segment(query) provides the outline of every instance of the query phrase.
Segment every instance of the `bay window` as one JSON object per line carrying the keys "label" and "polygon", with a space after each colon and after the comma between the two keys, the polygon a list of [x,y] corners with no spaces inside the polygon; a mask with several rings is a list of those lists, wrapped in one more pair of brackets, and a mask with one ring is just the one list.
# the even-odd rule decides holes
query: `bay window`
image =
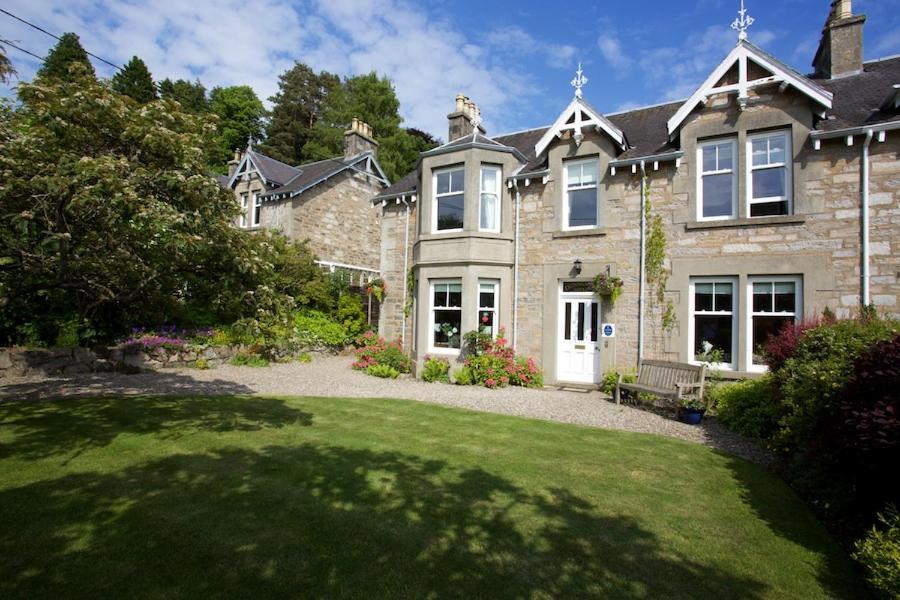
{"label": "bay window", "polygon": [[735,368],[737,329],[736,325],[737,283],[734,278],[699,278],[690,281],[690,302],[691,320],[690,324],[691,352],[691,361],[709,363],[727,368]]}
{"label": "bay window", "polygon": [[750,333],[750,370],[762,370],[764,366],[763,350],[770,336],[777,335],[785,325],[797,321],[801,305],[801,280],[795,277],[751,277],[749,281],[749,292],[751,305],[749,329]]}
{"label": "bay window", "polygon": [[564,186],[563,229],[576,229],[598,227],[598,159],[587,159],[587,160],[569,161],[564,164]]}
{"label": "bay window", "polygon": [[735,169],[737,144],[733,138],[725,140],[717,140],[701,143],[698,147],[698,220],[711,220],[736,218],[737,177]]}
{"label": "bay window", "polygon": [[495,280],[479,280],[478,331],[482,333],[489,333],[492,337],[496,337],[498,330],[498,314],[499,282]]}
{"label": "bay window", "polygon": [[432,300],[431,313],[431,351],[441,351],[458,352],[461,346],[462,306],[462,290],[461,279],[431,281],[431,296]]}
{"label": "bay window", "polygon": [[495,166],[482,166],[480,180],[480,222],[479,227],[481,231],[499,232],[500,228],[500,194],[501,172],[500,168]]}
{"label": "bay window", "polygon": [[791,153],[789,132],[781,132],[757,134],[748,137],[747,146],[749,161],[748,195],[749,205],[748,215],[752,217],[786,215],[791,214]]}
{"label": "bay window", "polygon": [[460,231],[463,227],[464,205],[464,189],[465,171],[463,167],[459,167],[435,172],[434,177],[435,199],[433,209],[433,231]]}

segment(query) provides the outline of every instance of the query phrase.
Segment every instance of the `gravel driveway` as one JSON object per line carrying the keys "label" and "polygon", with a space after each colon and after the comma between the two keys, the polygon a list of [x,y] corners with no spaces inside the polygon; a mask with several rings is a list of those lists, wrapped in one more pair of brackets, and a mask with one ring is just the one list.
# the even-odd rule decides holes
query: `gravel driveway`
{"label": "gravel driveway", "polygon": [[350,369],[351,357],[317,357],[310,363],[275,364],[266,368],[239,367],[228,365],[208,370],[174,369],[131,375],[106,373],[40,378],[13,378],[0,381],[0,399],[66,396],[132,395],[141,394],[231,395],[236,394],[331,396],[366,398],[402,398],[474,410],[528,417],[602,428],[663,435],[704,444],[761,464],[769,463],[769,455],[751,442],[729,431],[713,420],[706,420],[702,426],[690,426],[663,415],[629,406],[617,406],[601,393],[546,389],[538,390],[511,387],[495,390],[477,387],[426,383],[410,379],[389,380],[372,377]]}

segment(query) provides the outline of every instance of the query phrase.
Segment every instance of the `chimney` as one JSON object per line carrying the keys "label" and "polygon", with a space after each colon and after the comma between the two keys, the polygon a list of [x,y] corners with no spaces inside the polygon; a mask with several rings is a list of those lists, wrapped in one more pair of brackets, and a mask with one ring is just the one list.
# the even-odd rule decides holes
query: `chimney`
{"label": "chimney", "polygon": [[[474,129],[473,122],[478,114],[480,118],[480,110],[475,103],[463,94],[457,94],[455,107],[454,111],[448,114],[449,130],[448,141],[451,142],[455,140],[466,136],[472,133]],[[478,129],[481,134],[485,134],[485,129],[479,124]]]}
{"label": "chimney", "polygon": [[236,171],[239,165],[242,158],[242,152],[238,149],[235,148],[233,158],[227,162],[228,170],[228,178],[232,177]]}
{"label": "chimney", "polygon": [[352,120],[350,129],[344,132],[344,157],[349,158],[366,152],[377,153],[378,142],[375,141],[372,127],[355,116]]}
{"label": "chimney", "polygon": [[832,0],[831,7],[813,63],[816,75],[833,79],[862,72],[863,67],[863,26],[866,19],[865,15],[852,15],[852,0]]}

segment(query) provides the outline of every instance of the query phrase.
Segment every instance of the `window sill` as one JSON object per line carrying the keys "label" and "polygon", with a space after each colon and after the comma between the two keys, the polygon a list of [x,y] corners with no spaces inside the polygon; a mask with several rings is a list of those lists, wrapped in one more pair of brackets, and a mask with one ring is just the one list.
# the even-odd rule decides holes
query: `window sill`
{"label": "window sill", "polygon": [[806,220],[805,216],[795,215],[782,215],[778,216],[742,218],[704,221],[694,221],[685,223],[685,230],[697,230],[717,228],[740,227],[768,226],[773,225],[786,225],[803,224]]}
{"label": "window sill", "polygon": [[501,233],[493,233],[481,231],[472,231],[459,230],[445,233],[441,233],[443,232],[422,234],[419,237],[419,241],[437,240],[441,240],[463,238],[477,238],[501,240],[512,241],[512,236]]}
{"label": "window sill", "polygon": [[603,236],[607,235],[607,230],[604,228],[591,228],[587,229],[565,230],[552,232],[552,239],[567,238],[582,237],[599,236]]}

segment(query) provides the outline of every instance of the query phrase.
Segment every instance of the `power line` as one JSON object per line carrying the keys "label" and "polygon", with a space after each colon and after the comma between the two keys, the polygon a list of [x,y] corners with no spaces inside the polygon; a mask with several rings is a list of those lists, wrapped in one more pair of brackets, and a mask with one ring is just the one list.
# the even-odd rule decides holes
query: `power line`
{"label": "power line", "polygon": [[20,47],[13,43],[8,40],[0,39],[0,44],[4,44],[16,49],[24,53],[29,55],[42,61],[46,59],[25,49]]}
{"label": "power line", "polygon": [[[4,9],[0,8],[0,12],[25,24],[45,34],[60,41],[60,37],[16,15]],[[110,62],[105,59],[85,50],[86,54],[116,69],[121,70],[121,66]],[[33,53],[27,52],[33,56]],[[10,46],[15,47],[12,43]]]}

